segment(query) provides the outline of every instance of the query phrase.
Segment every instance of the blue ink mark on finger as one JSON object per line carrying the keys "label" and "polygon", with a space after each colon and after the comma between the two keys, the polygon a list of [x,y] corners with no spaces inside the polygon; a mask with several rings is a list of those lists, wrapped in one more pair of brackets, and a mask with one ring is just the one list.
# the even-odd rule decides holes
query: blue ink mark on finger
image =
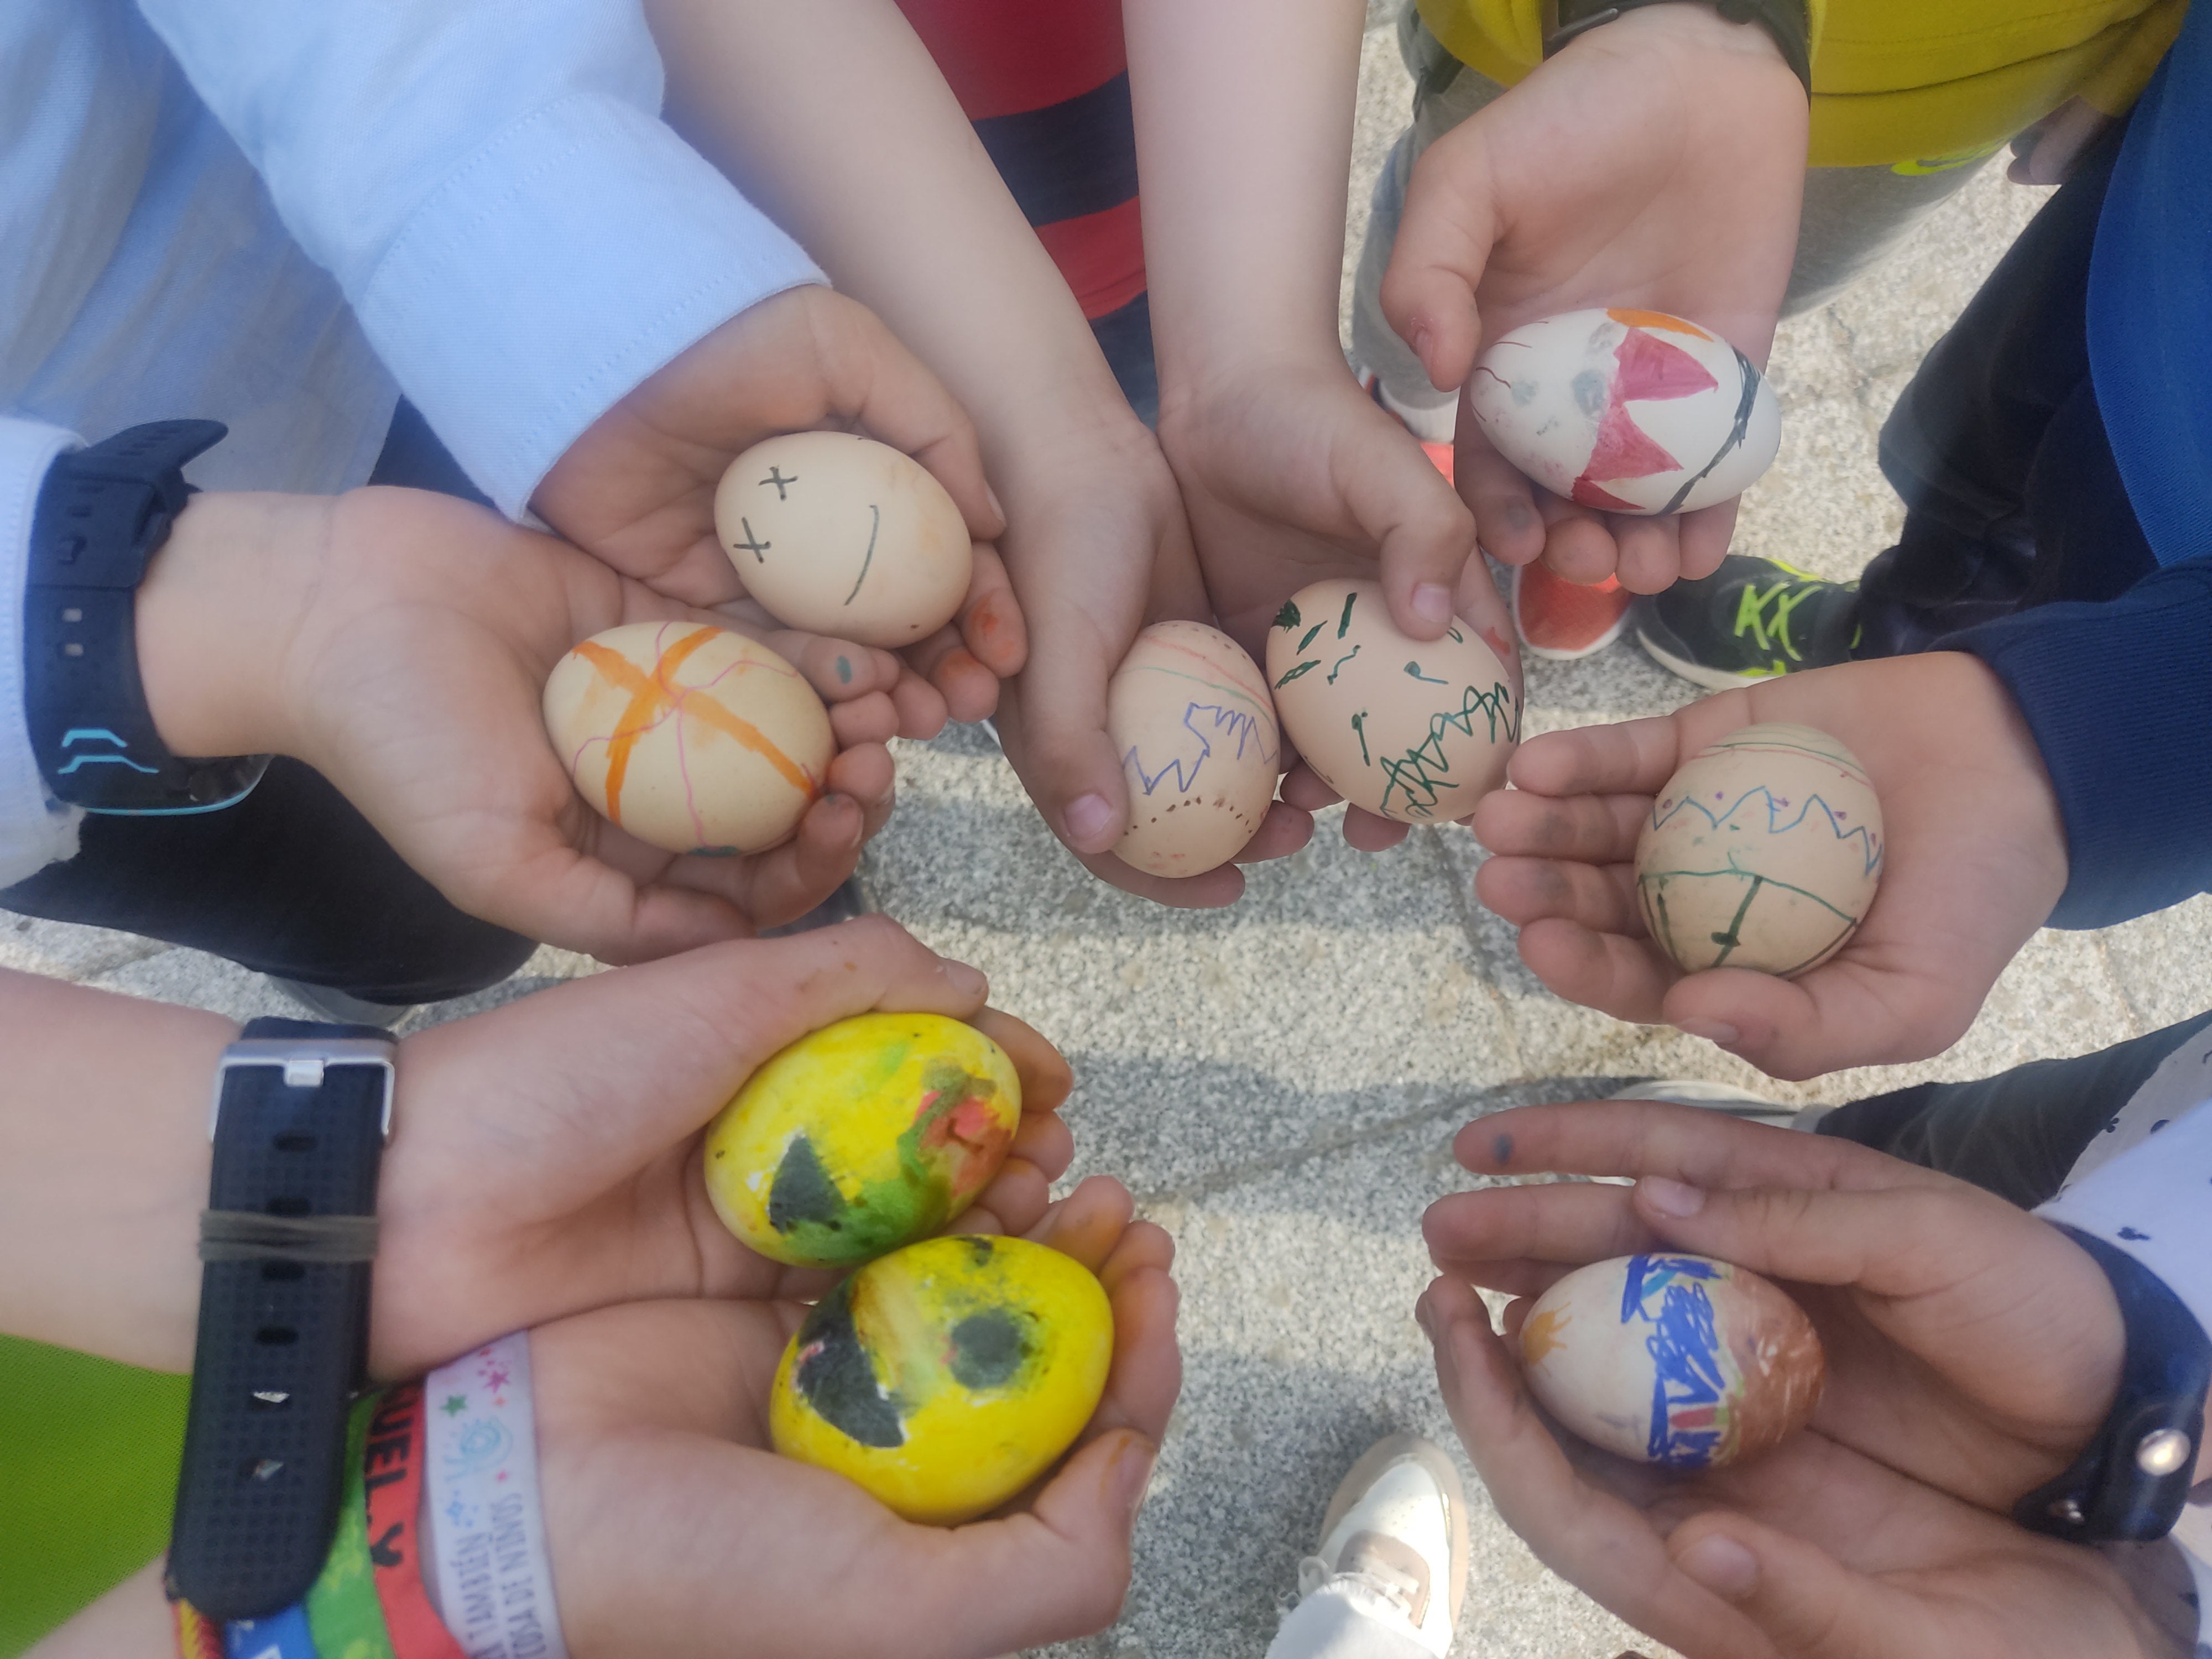
{"label": "blue ink mark on finger", "polygon": [[848,658],[840,654],[836,662],[836,668],[841,684],[849,684],[854,678]]}

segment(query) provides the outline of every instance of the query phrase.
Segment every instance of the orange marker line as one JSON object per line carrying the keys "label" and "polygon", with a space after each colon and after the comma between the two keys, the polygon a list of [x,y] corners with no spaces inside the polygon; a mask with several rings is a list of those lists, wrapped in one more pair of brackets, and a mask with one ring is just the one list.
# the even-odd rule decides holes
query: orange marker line
{"label": "orange marker line", "polygon": [[1684,319],[1668,313],[1632,308],[1608,308],[1607,314],[1613,319],[1626,325],[1688,333],[1698,338],[1711,340],[1715,337]]}

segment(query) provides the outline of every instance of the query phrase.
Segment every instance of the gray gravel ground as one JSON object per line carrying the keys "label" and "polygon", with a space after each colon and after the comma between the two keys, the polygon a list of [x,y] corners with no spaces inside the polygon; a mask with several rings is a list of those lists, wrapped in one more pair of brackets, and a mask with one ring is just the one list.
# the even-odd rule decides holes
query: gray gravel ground
{"label": "gray gravel ground", "polygon": [[[1836,1102],[1919,1078],[1978,1076],[2029,1058],[2085,1052],[2199,1011],[2212,997],[2212,899],[2100,933],[2040,934],[2010,968],[1968,1036],[1935,1061],[1778,1086],[1728,1055],[1668,1030],[1631,1027],[1552,999],[1519,965],[1510,931],[1473,904],[1469,881],[1481,854],[1462,831],[1424,830],[1389,855],[1354,853],[1328,821],[1308,850],[1253,872],[1249,893],[1231,911],[1198,915],[1159,910],[1094,883],[1060,851],[981,733],[957,729],[933,744],[902,745],[901,810],[870,852],[866,873],[882,905],[933,945],[987,969],[999,1000],[1054,1036],[1076,1063],[1079,1170],[1115,1173],[1180,1242],[1187,1383],[1138,1537],[1136,1583],[1121,1621],[1104,1636],[1051,1650],[1064,1659],[1234,1659],[1261,1654],[1339,1474],[1373,1437],[1408,1427],[1451,1443],[1411,1305],[1428,1275],[1415,1224],[1430,1199],[1470,1182],[1449,1160],[1449,1133],[1469,1116],[1528,1100],[1575,1097],[1650,1075],[1692,1075],[1764,1088],[1789,1100]],[[1737,545],[1845,577],[1887,543],[1899,514],[1874,464],[1877,426],[1911,370],[2038,204],[1990,169],[1860,289],[1784,329],[1773,364],[1787,418],[1781,462],[1748,497]],[[1455,1653],[1488,1659],[1612,1659],[1633,1634],[1539,1565],[1491,1512],[1477,1490],[1474,1577]],[[243,1016],[292,1010],[254,976],[203,955],[91,930],[0,918],[0,963]],[[1666,711],[1692,695],[1625,642],[1581,665],[1531,665],[1533,730]],[[1386,27],[1369,33],[1349,245],[1356,246],[1372,173],[1402,120],[1408,91]],[[596,964],[547,949],[515,980],[466,1006],[503,1001]]]}

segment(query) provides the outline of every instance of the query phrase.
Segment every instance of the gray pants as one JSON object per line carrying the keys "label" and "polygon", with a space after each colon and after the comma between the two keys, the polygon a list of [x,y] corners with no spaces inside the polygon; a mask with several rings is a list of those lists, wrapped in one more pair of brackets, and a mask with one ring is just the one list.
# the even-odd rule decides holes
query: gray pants
{"label": "gray pants", "polygon": [[[1401,219],[1409,173],[1430,144],[1507,90],[1454,58],[1423,23],[1412,0],[1404,0],[1398,27],[1401,53],[1415,83],[1412,122],[1383,165],[1372,196],[1372,211],[1355,280],[1352,321],[1352,356],[1361,368],[1374,371],[1393,401],[1411,410],[1441,408],[1453,398],[1433,389],[1415,356],[1390,327],[1380,307],[1380,287]],[[1906,173],[1887,167],[1810,168],[1808,173],[1797,251],[1782,312],[1790,316],[1828,302],[1891,251],[1936,206],[1965,185],[1988,157],[1939,171]]]}

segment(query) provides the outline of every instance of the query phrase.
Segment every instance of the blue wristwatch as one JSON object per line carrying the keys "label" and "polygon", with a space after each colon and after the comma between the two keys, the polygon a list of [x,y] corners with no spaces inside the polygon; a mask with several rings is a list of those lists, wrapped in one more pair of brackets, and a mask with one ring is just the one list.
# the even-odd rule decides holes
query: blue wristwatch
{"label": "blue wristwatch", "polygon": [[267,756],[201,758],[178,757],[162,743],[147,706],[137,662],[136,591],[191,491],[180,467],[226,435],[219,422],[185,420],[145,424],[54,460],[40,492],[34,512],[24,616],[25,706],[33,752],[47,787],[57,799],[95,812],[131,816],[202,812],[232,805],[249,793],[268,767]]}

